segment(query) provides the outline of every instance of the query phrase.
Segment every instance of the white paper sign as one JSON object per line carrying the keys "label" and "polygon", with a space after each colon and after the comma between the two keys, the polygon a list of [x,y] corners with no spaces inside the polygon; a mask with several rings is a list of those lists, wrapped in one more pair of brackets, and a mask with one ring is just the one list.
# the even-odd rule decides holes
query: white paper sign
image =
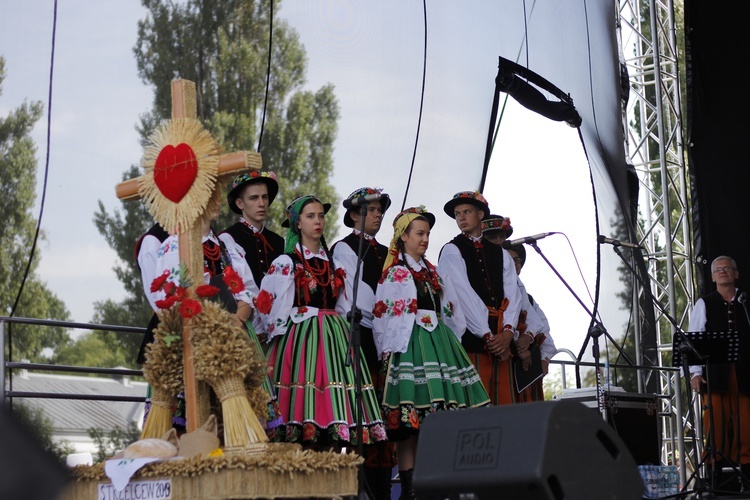
{"label": "white paper sign", "polygon": [[105,461],[105,473],[110,479],[116,491],[122,490],[128,483],[130,479],[137,470],[149,463],[161,460],[163,459],[150,457],[151,458],[121,459],[114,459]]}
{"label": "white paper sign", "polygon": [[172,498],[171,494],[172,490],[171,479],[159,479],[157,480],[140,480],[127,483],[123,489],[117,490],[113,484],[106,483],[99,483],[97,488],[98,500],[167,500]]}

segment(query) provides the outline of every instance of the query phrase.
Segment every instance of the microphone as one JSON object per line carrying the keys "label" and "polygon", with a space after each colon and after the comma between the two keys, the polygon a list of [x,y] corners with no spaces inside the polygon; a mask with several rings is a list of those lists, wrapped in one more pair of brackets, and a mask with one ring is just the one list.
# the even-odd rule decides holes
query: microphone
{"label": "microphone", "polygon": [[747,292],[744,291],[740,293],[737,299],[738,302],[744,306],[746,305],[747,299]]}
{"label": "microphone", "polygon": [[558,234],[558,232],[547,232],[545,233],[541,233],[526,237],[514,239],[515,240],[507,240],[503,242],[502,247],[506,249],[519,244],[531,244],[546,237],[554,234]]}
{"label": "microphone", "polygon": [[353,208],[361,206],[369,203],[373,201],[378,201],[385,197],[389,196],[382,193],[375,193],[362,196],[351,199],[347,199],[343,201],[343,205],[347,210]]}
{"label": "microphone", "polygon": [[608,238],[602,235],[598,235],[597,240],[599,244],[610,244],[616,247],[621,246],[628,248],[635,249],[641,249],[640,245],[634,243]]}

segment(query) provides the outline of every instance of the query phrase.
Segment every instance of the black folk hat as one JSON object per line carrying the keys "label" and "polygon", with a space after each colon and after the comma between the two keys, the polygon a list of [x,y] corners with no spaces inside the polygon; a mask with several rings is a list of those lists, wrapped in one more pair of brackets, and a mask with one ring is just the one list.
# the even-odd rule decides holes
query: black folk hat
{"label": "black folk hat", "polygon": [[269,205],[273,202],[278,192],[279,188],[275,173],[271,171],[264,172],[258,171],[243,173],[235,178],[227,195],[227,201],[230,209],[237,214],[241,216],[242,212],[237,206],[235,202],[240,195],[245,186],[255,183],[265,183],[268,190]]}

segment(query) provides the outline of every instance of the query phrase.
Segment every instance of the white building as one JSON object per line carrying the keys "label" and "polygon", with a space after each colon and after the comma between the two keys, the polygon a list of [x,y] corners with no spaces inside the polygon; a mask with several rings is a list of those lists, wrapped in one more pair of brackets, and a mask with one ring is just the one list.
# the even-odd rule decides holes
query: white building
{"label": "white building", "polygon": [[[109,431],[119,428],[127,429],[132,421],[140,430],[142,426],[144,406],[143,402],[128,402],[75,399],[45,399],[24,397],[14,399],[32,408],[41,408],[52,423],[54,431],[53,438],[56,442],[68,441],[77,453],[90,453],[95,456],[98,450],[96,445],[89,435],[89,429],[97,428]],[[70,375],[33,373],[22,370],[12,377],[12,391],[57,394],[112,396],[145,397],[147,389],[146,382],[131,381],[129,377],[87,377]]]}

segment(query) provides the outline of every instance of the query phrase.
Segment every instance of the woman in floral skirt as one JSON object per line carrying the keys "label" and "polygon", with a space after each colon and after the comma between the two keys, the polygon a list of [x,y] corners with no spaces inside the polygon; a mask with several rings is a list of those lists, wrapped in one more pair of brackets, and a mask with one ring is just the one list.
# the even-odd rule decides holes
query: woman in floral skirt
{"label": "woman in floral skirt", "polygon": [[[344,271],[336,268],[324,240],[325,214],[331,207],[311,195],[295,198],[286,209],[287,219],[283,225],[289,227],[285,243],[285,253],[274,261],[261,283],[261,290],[256,301],[256,309],[262,316],[270,344],[269,363],[272,368],[282,419],[285,423],[285,440],[320,449],[328,447],[356,445],[356,417],[355,376],[353,367],[345,364],[349,337],[347,320],[335,312],[337,298],[344,290]],[[362,373],[363,445],[386,439],[377,399],[369,374],[365,369]]]}
{"label": "woman in floral skirt", "polygon": [[452,288],[439,277],[434,266],[424,258],[435,217],[422,207],[408,209],[397,215],[393,223],[394,231],[383,273],[376,292],[376,300],[373,312],[373,332],[378,353],[382,356],[386,371],[382,409],[389,439],[397,441],[397,450],[402,492],[401,498],[413,498],[412,479],[419,429],[422,422],[429,414],[438,411],[472,408],[489,405],[490,399],[477,373],[455,332],[464,332],[465,320],[459,310],[454,309],[456,299]]}

